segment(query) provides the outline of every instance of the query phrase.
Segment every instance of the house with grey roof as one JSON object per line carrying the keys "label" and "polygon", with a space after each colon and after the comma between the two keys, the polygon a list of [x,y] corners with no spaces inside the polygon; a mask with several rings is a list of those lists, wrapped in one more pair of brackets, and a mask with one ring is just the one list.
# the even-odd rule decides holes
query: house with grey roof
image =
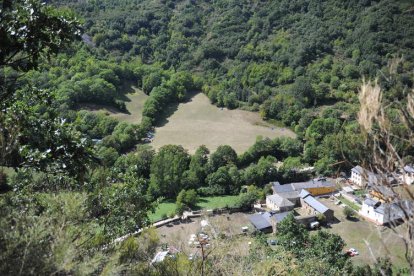
{"label": "house with grey roof", "polygon": [[270,221],[270,216],[266,214],[271,214],[266,212],[267,213],[262,214],[260,213],[256,213],[250,216],[249,215],[249,220],[256,230],[257,230],[264,233],[271,233],[273,232],[273,228]]}
{"label": "house with grey roof", "polygon": [[295,204],[288,199],[283,197],[278,194],[274,194],[266,197],[266,204],[267,208],[277,212],[283,212],[293,210],[295,206]]}
{"label": "house with grey roof", "polygon": [[366,198],[359,213],[363,217],[379,225],[384,225],[397,222],[406,219],[413,219],[414,213],[414,202],[412,201],[405,200],[397,202],[388,203],[384,203],[380,201],[373,198]]}
{"label": "house with grey roof", "polygon": [[332,193],[336,190],[336,186],[331,182],[323,178],[319,178],[304,182],[300,182],[285,184],[281,184],[278,182],[272,182],[272,189],[274,194],[277,194],[282,197],[289,200],[297,206],[299,206],[300,202],[300,192],[305,189],[314,196]]}
{"label": "house with grey roof", "polygon": [[369,194],[375,199],[384,202],[389,202],[395,199],[397,195],[390,187],[379,185],[375,185],[377,186],[372,186],[369,192]]}
{"label": "house with grey roof", "polygon": [[401,182],[404,184],[409,185],[413,185],[414,183],[414,167],[411,165],[406,165],[402,170],[402,172],[400,178]]}
{"label": "house with grey roof", "polygon": [[379,176],[379,175],[372,172],[366,169],[365,169],[358,165],[351,169],[351,181],[355,184],[360,187],[365,187],[368,185],[376,185],[380,181]]}
{"label": "house with grey roof", "polygon": [[303,209],[306,210],[309,215],[314,215],[323,214],[325,217],[327,221],[332,221],[334,218],[334,212],[314,197],[306,190],[302,190],[300,194],[301,200],[301,204]]}
{"label": "house with grey roof", "polygon": [[275,232],[277,228],[277,224],[279,223],[288,216],[291,212],[289,211],[290,212],[285,212],[279,213],[271,212],[257,213],[250,216],[249,215],[249,220],[256,230],[265,233],[270,233]]}

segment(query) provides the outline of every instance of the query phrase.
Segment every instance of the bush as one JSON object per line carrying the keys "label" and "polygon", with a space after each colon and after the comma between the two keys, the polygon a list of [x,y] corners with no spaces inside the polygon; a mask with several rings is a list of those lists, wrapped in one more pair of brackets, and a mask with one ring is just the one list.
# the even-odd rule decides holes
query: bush
{"label": "bush", "polygon": [[178,194],[176,202],[177,206],[179,205],[183,205],[183,207],[193,207],[197,204],[198,198],[197,192],[193,189],[189,189],[191,190],[180,190],[182,191]]}
{"label": "bush", "polygon": [[345,215],[347,219],[354,217],[355,213],[355,211],[351,208],[347,206],[343,209],[343,214]]}
{"label": "bush", "polygon": [[324,214],[320,213],[317,215],[317,220],[320,222],[325,222],[326,220],[326,216]]}
{"label": "bush", "polygon": [[185,209],[185,205],[180,203],[177,203],[176,205],[175,214],[179,216],[180,216],[184,213]]}

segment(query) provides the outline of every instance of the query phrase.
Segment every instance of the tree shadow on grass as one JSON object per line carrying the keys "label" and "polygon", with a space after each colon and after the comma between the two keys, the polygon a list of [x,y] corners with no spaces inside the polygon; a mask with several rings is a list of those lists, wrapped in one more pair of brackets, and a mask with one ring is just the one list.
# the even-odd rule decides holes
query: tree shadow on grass
{"label": "tree shadow on grass", "polygon": [[346,220],[354,222],[357,222],[361,220],[357,217],[353,216],[351,217],[347,217]]}
{"label": "tree shadow on grass", "polygon": [[162,127],[166,125],[169,121],[170,116],[172,116],[178,109],[179,103],[171,103],[170,105],[165,108],[162,114],[155,124],[156,127]]}
{"label": "tree shadow on grass", "polygon": [[183,101],[179,102],[175,102],[168,105],[164,110],[164,111],[160,117],[155,124],[156,127],[162,127],[166,125],[169,121],[169,119],[178,109],[179,104],[182,103],[188,103],[192,101],[193,97],[202,92],[198,91],[191,91],[186,94],[186,95],[185,99]]}
{"label": "tree shadow on grass", "polygon": [[204,207],[202,207],[198,204],[202,203],[206,203],[209,201],[203,198],[199,198],[196,205],[194,206],[193,206],[192,210],[196,211],[204,209],[202,208]]}
{"label": "tree shadow on grass", "polygon": [[131,99],[127,97],[127,94],[132,94],[136,92],[133,86],[133,83],[125,83],[118,89],[117,94],[115,97],[116,100],[118,100],[126,102],[131,102]]}
{"label": "tree shadow on grass", "polygon": [[328,223],[332,224],[337,224],[341,222],[337,217],[333,217],[335,218],[333,220]]}

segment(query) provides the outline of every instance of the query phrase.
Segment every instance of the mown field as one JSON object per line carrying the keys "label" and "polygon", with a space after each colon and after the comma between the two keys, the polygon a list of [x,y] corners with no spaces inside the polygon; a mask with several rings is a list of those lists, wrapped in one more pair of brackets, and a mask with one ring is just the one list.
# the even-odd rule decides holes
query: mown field
{"label": "mown field", "polygon": [[[239,196],[219,196],[215,197],[204,197],[200,198],[197,205],[198,209],[209,209],[222,208],[227,206],[232,207],[235,203],[238,197]],[[156,221],[161,219],[164,214],[169,215],[175,211],[176,206],[174,202],[161,202],[158,206],[154,213],[150,213],[149,217],[151,221]]]}
{"label": "mown field", "polygon": [[181,145],[191,153],[194,153],[199,146],[205,144],[212,152],[220,145],[226,144],[231,146],[239,153],[243,152],[249,148],[255,141],[257,136],[273,138],[284,136],[294,137],[296,135],[292,131],[286,128],[274,126],[262,120],[258,113],[239,110],[229,110],[225,108],[219,108],[211,104],[208,98],[203,93],[197,93],[187,102],[179,104],[175,109],[171,111],[172,115],[169,117],[156,128],[155,138],[151,144],[155,148],[159,148],[164,145],[169,144]]}
{"label": "mown field", "polygon": [[135,87],[132,87],[132,93],[125,94],[123,100],[125,100],[126,106],[128,112],[126,113],[119,110],[113,107],[87,103],[89,104],[82,104],[81,108],[95,113],[103,111],[113,118],[130,123],[134,123],[137,124],[141,122],[142,116],[142,112],[143,106],[145,101],[148,96],[141,90]]}

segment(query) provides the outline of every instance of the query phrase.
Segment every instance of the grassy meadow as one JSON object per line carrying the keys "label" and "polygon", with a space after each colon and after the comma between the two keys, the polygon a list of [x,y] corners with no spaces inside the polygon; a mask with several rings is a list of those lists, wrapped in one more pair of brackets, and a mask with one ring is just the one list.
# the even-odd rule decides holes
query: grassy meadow
{"label": "grassy meadow", "polygon": [[197,93],[188,101],[177,106],[171,107],[170,116],[160,123],[156,130],[155,138],[151,144],[155,148],[159,148],[164,145],[169,144],[181,145],[191,153],[194,153],[199,146],[205,144],[212,152],[220,145],[228,144],[232,147],[239,153],[243,152],[249,148],[255,141],[257,136],[273,138],[284,136],[294,137],[295,135],[289,128],[278,127],[262,120],[258,113],[240,110],[229,110],[225,108],[219,108],[211,104],[207,96],[202,93]]}
{"label": "grassy meadow", "polygon": [[[201,197],[198,202],[196,209],[209,209],[222,208],[227,206],[232,207],[235,203],[238,197],[239,196],[217,196],[215,197]],[[165,201],[160,203],[156,209],[154,213],[149,214],[150,221],[156,221],[161,219],[164,214],[169,215],[175,211],[176,204],[171,201]]]}
{"label": "grassy meadow", "polygon": [[148,96],[141,90],[133,86],[132,87],[131,93],[128,93],[123,96],[122,100],[124,100],[126,105],[127,113],[110,106],[101,105],[93,104],[81,104],[81,108],[95,113],[100,112],[104,112],[110,116],[123,122],[138,124],[141,122],[142,116],[142,112],[143,106],[145,101]]}

